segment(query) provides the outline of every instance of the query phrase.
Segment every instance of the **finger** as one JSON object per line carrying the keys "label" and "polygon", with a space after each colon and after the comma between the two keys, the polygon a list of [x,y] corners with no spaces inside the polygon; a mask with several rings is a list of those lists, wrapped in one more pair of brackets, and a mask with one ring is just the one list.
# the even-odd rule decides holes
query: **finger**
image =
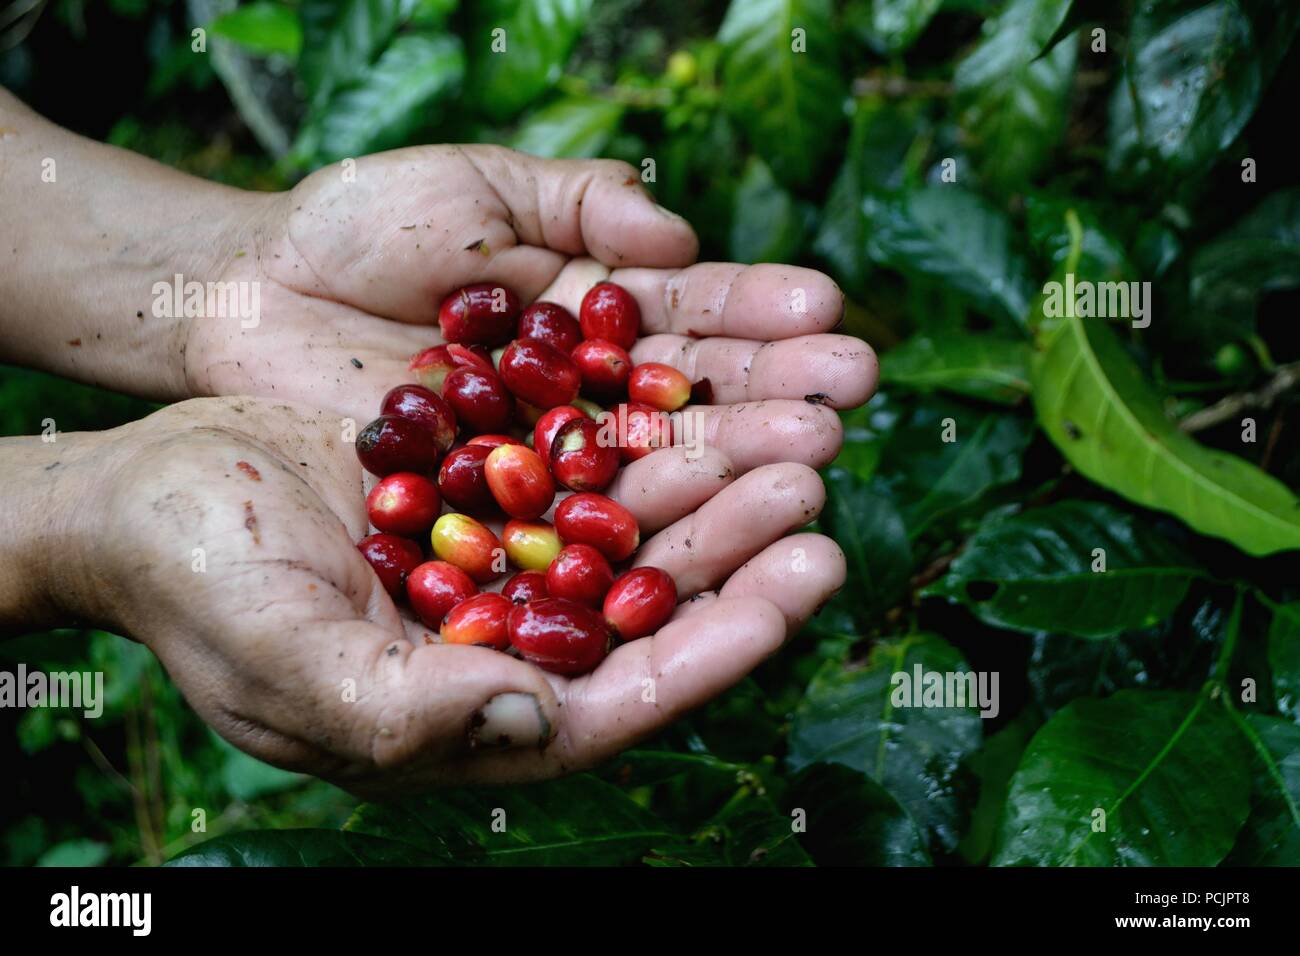
{"label": "finger", "polygon": [[723,452],[707,445],[694,450],[681,447],[665,449],[630,463],[621,470],[605,494],[627,507],[636,519],[643,535],[651,534],[691,513],[736,479],[736,472]]}
{"label": "finger", "polygon": [[562,305],[575,316],[579,314],[582,299],[590,288],[608,277],[610,270],[600,262],[589,257],[581,257],[570,260],[556,275],[551,283],[538,296],[539,300],[552,302]]}
{"label": "finger", "polygon": [[510,222],[523,242],[575,256],[587,254],[607,265],[681,266],[693,261],[698,252],[698,241],[688,222],[656,204],[647,192],[635,167],[615,160],[568,160],[542,159],[499,147],[470,145],[459,149],[501,201]]}
{"label": "finger", "polygon": [[842,335],[818,334],[768,342],[720,337],[698,339],[664,333],[638,340],[631,353],[635,363],[659,362],[681,370],[693,383],[707,378],[712,387],[712,400],[720,405],[768,399],[804,399],[821,402],[837,409],[853,408],[866,402],[874,392],[878,375],[878,363],[874,352],[862,340]]}
{"label": "finger", "polygon": [[592,674],[569,681],[563,695],[562,721],[552,743],[541,751],[517,750],[499,754],[482,753],[455,766],[456,775],[472,781],[493,782],[540,778],[595,765],[648,736],[733,685],[781,646],[786,636],[784,617],[774,605],[760,598],[717,600],[711,607],[685,620],[671,622],[654,635],[618,647]]}
{"label": "finger", "polygon": [[702,263],[678,270],[635,268],[617,268],[609,278],[632,292],[641,308],[644,333],[675,333],[698,338],[718,335],[760,340],[772,340],[829,331],[841,321],[846,303],[842,291],[829,277],[817,271],[794,266],[767,264],[746,266],[729,263]]}
{"label": "finger", "polygon": [[764,466],[739,478],[691,514],[663,530],[645,543],[636,558],[636,565],[660,567],[676,580],[679,601],[716,586],[759,551],[789,532],[806,525],[818,516],[825,502],[825,488],[815,470],[792,462]]}
{"label": "finger", "polygon": [[[721,449],[739,473],[773,462],[792,461],[818,469],[836,458],[842,444],[843,428],[838,415],[830,408],[805,401],[775,399],[761,402],[711,406],[688,406],[673,416],[673,439],[675,444],[690,448],[708,445]],[[651,460],[664,452],[658,451],[646,457]]]}
{"label": "finger", "polygon": [[844,584],[846,573],[844,553],[833,540],[822,535],[805,533],[785,537],[770,545],[739,568],[725,583],[718,594],[721,599],[759,597],[769,600],[783,612],[789,633],[793,633]]}

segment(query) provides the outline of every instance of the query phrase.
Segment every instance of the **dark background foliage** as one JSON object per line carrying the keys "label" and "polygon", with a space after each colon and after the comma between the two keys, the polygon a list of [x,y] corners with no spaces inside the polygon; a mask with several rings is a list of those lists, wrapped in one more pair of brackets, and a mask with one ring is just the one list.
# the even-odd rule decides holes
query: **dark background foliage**
{"label": "dark background foliage", "polygon": [[[778,659],[657,739],[588,775],[507,790],[464,789],[359,809],[335,788],[263,766],[224,744],[196,720],[147,651],[110,634],[57,632],[0,645],[6,662],[104,669],[111,698],[100,721],[58,711],[3,712],[0,739],[20,792],[2,818],[6,863],[303,862],[766,864],[1290,864],[1300,861],[1300,507],[1300,426],[1293,387],[1300,378],[1300,178],[1291,149],[1300,59],[1291,49],[1300,10],[1283,0],[1153,0],[1139,4],[1016,0],[740,0],[727,4],[630,0],[309,0],[275,3],[56,0],[0,61],[0,80],[56,121],[187,170],[250,188],[282,188],[320,164],[414,141],[493,141],[553,156],[615,156],[654,173],[649,188],[700,228],[705,258],[805,263],[829,271],[850,295],[846,326],[883,352],[884,388],[868,407],[845,415],[846,449],[825,474],[830,498],[819,525],[846,549],[850,582]],[[35,433],[46,416],[71,429],[101,428],[145,414],[149,406],[36,374],[0,368],[3,433]],[[1083,280],[1152,282],[1151,325],[1045,315],[1039,292],[1068,272]],[[991,720],[968,708],[894,708],[889,675],[924,670],[997,672],[1001,707]],[[490,53],[493,28],[505,27],[509,53]],[[207,52],[193,52],[193,26],[207,29]]]}

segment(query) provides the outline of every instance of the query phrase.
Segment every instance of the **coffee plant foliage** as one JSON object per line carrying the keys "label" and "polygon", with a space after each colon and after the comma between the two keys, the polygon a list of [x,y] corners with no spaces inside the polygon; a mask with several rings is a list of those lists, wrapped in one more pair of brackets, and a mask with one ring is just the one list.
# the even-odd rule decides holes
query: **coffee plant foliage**
{"label": "coffee plant foliage", "polygon": [[[261,145],[207,173],[259,185],[287,184],[314,168],[377,150],[424,142],[495,142],[549,157],[610,157],[628,161],[659,200],[697,225],[706,258],[805,264],[831,273],[849,297],[844,326],[880,350],[883,387],[867,407],[843,414],[845,450],[824,472],[829,500],[816,525],[844,548],[848,583],[782,652],[728,693],[607,766],[551,782],[506,788],[458,788],[340,812],[345,798],[328,787],[250,764],[201,731],[152,661],[122,661],[149,674],[150,697],[114,703],[130,752],[145,705],[172,716],[160,737],[169,772],[156,793],[163,846],[144,856],[184,865],[584,864],[711,865],[1216,865],[1300,863],[1300,357],[1300,180],[1288,135],[1300,67],[1293,45],[1300,9],[1284,0],[1156,0],[1142,5],[1035,0],[736,0],[729,4],[585,0],[305,0],[205,5],[215,73]],[[935,706],[901,706],[895,674],[997,675],[992,706],[944,699]],[[32,717],[19,735],[30,755],[83,738],[75,722]],[[130,859],[131,821],[113,837],[64,828],[67,851]],[[153,80],[162,101],[214,83],[179,69],[163,50]],[[125,146],[166,154],[158,129],[126,117],[113,130]],[[183,816],[202,791],[213,817],[234,816],[202,842]],[[17,397],[47,394],[45,383],[10,374],[0,383]],[[124,655],[116,638],[88,635],[87,653]],[[188,42],[170,5],[157,4],[177,46]],[[87,812],[114,802],[83,786]],[[166,157],[192,169],[192,143]]]}

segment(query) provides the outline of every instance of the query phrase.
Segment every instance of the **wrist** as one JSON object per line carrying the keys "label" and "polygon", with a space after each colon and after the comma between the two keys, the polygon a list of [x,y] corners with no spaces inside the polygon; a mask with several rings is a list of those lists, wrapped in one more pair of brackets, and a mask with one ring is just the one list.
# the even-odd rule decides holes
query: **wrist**
{"label": "wrist", "polygon": [[88,561],[95,545],[106,485],[113,470],[113,439],[121,429],[102,433],[55,433],[50,436],[0,439],[0,480],[6,490],[0,505],[5,534],[0,536],[0,636],[27,631],[99,621],[95,598],[96,582]]}
{"label": "wrist", "polygon": [[120,149],[87,140],[52,125],[0,91],[0,124],[13,130],[3,149],[4,176],[0,176],[0,218],[15,227],[6,237],[0,281],[0,360],[46,370],[77,380],[164,402],[190,397],[185,350],[191,317],[162,291],[177,283],[216,283],[238,255],[249,228],[272,197],[207,182]]}

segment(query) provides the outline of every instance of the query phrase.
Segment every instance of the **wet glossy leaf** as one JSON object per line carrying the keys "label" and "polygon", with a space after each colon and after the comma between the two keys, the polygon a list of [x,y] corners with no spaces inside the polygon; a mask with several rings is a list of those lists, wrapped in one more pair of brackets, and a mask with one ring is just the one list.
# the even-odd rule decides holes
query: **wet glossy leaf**
{"label": "wet glossy leaf", "polygon": [[448,856],[426,853],[404,841],[325,829],[286,829],[271,831],[250,831],[213,838],[181,853],[166,864],[170,867],[346,867],[448,865],[453,862]]}
{"label": "wet glossy leaf", "polygon": [[513,148],[538,156],[572,158],[590,158],[600,156],[617,130],[624,111],[620,104],[598,99],[571,97],[557,101],[542,108],[527,118],[516,132],[510,144]]}
{"label": "wet glossy leaf", "polygon": [[1250,814],[1239,835],[1238,842],[1224,864],[1232,866],[1300,866],[1300,727],[1277,718],[1259,714],[1251,714],[1246,717],[1246,733],[1252,735],[1260,748],[1254,754],[1254,778]]}
{"label": "wet glossy leaf", "polygon": [[954,185],[934,185],[893,198],[868,196],[862,201],[868,224],[867,254],[874,262],[894,268],[908,275],[923,276],[945,285],[988,314],[1022,322],[1030,300],[1028,268],[1005,213],[979,195]]}
{"label": "wet glossy leaf", "polygon": [[323,163],[398,146],[415,130],[435,120],[438,105],[447,101],[459,87],[464,73],[464,58],[459,39],[447,35],[431,36],[406,33],[392,43],[359,83],[336,92],[306,126],[299,147]]}
{"label": "wet glossy leaf", "polygon": [[895,706],[895,673],[912,679],[916,668],[946,676],[970,671],[960,654],[943,639],[926,633],[876,643],[866,666],[852,671],[830,662],[816,675],[792,720],[787,763],[796,772],[817,763],[839,763],[859,771],[882,785],[926,832],[928,843],[950,853],[961,836],[973,797],[969,773],[961,763],[980,746],[983,731],[978,713],[972,706]]}
{"label": "wet glossy leaf", "polygon": [[806,184],[818,169],[842,121],[842,105],[846,91],[838,65],[837,39],[832,23],[832,8],[829,0],[732,0],[717,36],[725,50],[723,71],[724,103],[749,135],[750,142],[782,181],[794,185]]}
{"label": "wet glossy leaf", "polygon": [[799,841],[819,866],[926,866],[932,863],[924,838],[913,821],[888,791],[864,774],[840,764],[816,763],[804,770],[794,781],[785,801],[787,811],[804,813],[804,831],[799,834]]}
{"label": "wet glossy leaf", "polygon": [[1182,2],[1151,3],[1140,6],[1132,22],[1124,75],[1114,88],[1109,111],[1109,162],[1112,170],[1141,171],[1150,163],[1172,175],[1200,170],[1235,140],[1256,108],[1264,81],[1259,58],[1254,55],[1255,27],[1238,0],[1186,0]]}
{"label": "wet glossy leaf", "polygon": [[1101,638],[1152,624],[1169,616],[1184,598],[1197,570],[1174,545],[1151,529],[1148,522],[1099,502],[1065,501],[986,522],[968,542],[945,576],[922,592],[963,604],[988,625],[1031,632],[1052,631]]}
{"label": "wet glossy leaf", "polygon": [[869,620],[886,610],[903,596],[912,568],[912,552],[902,517],[891,500],[851,473],[833,467],[827,474],[828,501],[819,520],[823,531],[833,537],[844,550],[848,566],[849,579],[846,585],[853,609],[859,620]]}
{"label": "wet glossy leaf", "polygon": [[367,803],[358,808],[346,830],[401,842],[431,857],[448,856],[462,861],[494,866],[595,865],[623,865],[637,861],[654,846],[672,842],[677,836],[620,789],[591,775],[578,775],[527,786],[459,788],[382,804]]}
{"label": "wet glossy leaf", "polygon": [[472,22],[465,36],[466,47],[471,63],[466,92],[493,120],[504,121],[535,101],[561,76],[573,48],[584,30],[591,7],[591,0],[477,0],[471,5]]}
{"label": "wet glossy leaf", "polygon": [[730,234],[729,255],[733,261],[745,263],[796,261],[812,219],[812,211],[807,204],[797,199],[776,181],[767,165],[757,158],[751,158],[738,184],[735,195]]}
{"label": "wet glossy leaf", "polygon": [[1273,689],[1279,713],[1300,725],[1300,601],[1274,606],[1268,634],[1268,659],[1273,681]]}
{"label": "wet glossy leaf", "polygon": [[893,428],[882,452],[877,485],[892,495],[903,516],[910,537],[914,540],[936,526],[942,526],[973,509],[988,493],[1018,480],[1022,472],[1022,458],[1034,431],[1030,419],[986,407],[978,408],[932,398],[909,409]]}
{"label": "wet glossy leaf", "polygon": [[944,335],[914,334],[901,345],[889,351],[881,367],[881,382],[885,385],[896,385],[923,391],[938,390],[1003,404],[1014,404],[1028,396],[1030,347],[1026,341],[987,333],[952,332]]}
{"label": "wet glossy leaf", "polygon": [[981,180],[998,192],[1021,192],[1029,185],[1044,167],[1065,130],[1070,92],[1075,73],[1077,37],[1071,36],[1061,41],[1045,56],[1027,62],[976,87],[964,96],[960,121],[976,160]]}
{"label": "wet glossy leaf", "polygon": [[1240,739],[1219,705],[1204,695],[1159,691],[1122,691],[1107,699],[1082,698],[1062,709],[1032,738],[1013,779],[993,863],[1000,865],[1166,866],[1214,866],[1228,853],[1249,810],[1250,770]]}
{"label": "wet glossy leaf", "polygon": [[953,80],[960,91],[993,86],[1014,74],[1035,59],[1047,46],[1071,10],[1070,0],[1011,0],[997,17],[984,21],[982,41],[958,66]]}
{"label": "wet glossy leaf", "polygon": [[1300,500],[1283,484],[1241,458],[1203,446],[1166,418],[1160,398],[1105,321],[1072,315],[1039,321],[1031,375],[1034,403],[1040,424],[1073,466],[1086,477],[1146,507],[1171,512],[1200,533],[1224,538],[1252,556],[1300,547]]}

